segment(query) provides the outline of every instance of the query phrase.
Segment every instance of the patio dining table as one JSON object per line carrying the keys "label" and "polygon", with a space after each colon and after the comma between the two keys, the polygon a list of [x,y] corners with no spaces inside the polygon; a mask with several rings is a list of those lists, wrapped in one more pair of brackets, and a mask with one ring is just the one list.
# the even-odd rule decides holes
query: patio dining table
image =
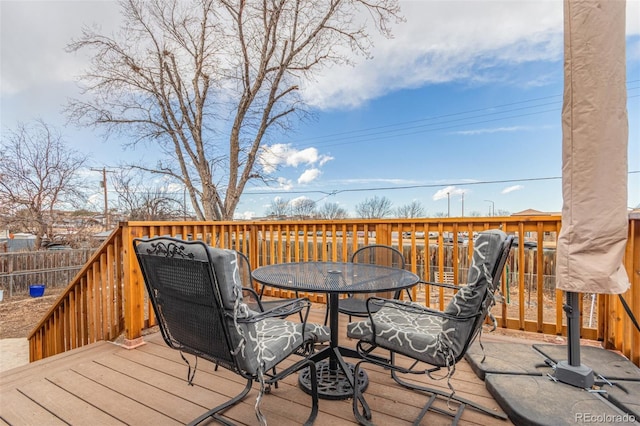
{"label": "patio dining table", "polygon": [[[257,268],[253,272],[252,276],[258,283],[278,288],[300,292],[321,293],[328,293],[330,337],[329,346],[310,357],[317,364],[318,388],[319,397],[326,399],[346,399],[353,396],[353,364],[344,361],[344,357],[360,358],[355,350],[339,345],[338,320],[338,300],[340,294],[353,293],[368,293],[393,292],[414,286],[418,283],[420,277],[407,270],[382,265],[344,262],[301,262],[269,265]],[[299,383],[304,391],[311,393],[311,382],[308,368],[299,374]],[[368,384],[368,378],[362,369],[357,379],[358,385],[363,392]]]}

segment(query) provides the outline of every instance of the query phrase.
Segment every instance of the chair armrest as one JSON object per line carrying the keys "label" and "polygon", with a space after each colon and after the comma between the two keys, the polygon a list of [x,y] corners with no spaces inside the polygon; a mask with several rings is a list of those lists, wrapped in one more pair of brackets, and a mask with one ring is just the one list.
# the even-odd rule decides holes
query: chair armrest
{"label": "chair armrest", "polygon": [[311,304],[310,300],[307,298],[300,298],[296,299],[293,299],[288,302],[286,302],[281,305],[266,311],[254,313],[254,314],[247,318],[239,318],[236,320],[240,323],[244,322],[245,323],[257,322],[269,318],[281,318],[288,315],[299,312],[306,308],[303,318],[304,318],[303,323],[306,323],[307,318]]}
{"label": "chair armrest", "polygon": [[424,281],[419,281],[418,284],[423,284],[427,285],[440,287],[458,290],[462,287],[461,286],[452,284],[434,282]]}
{"label": "chair armrest", "polygon": [[436,310],[416,304],[415,302],[407,302],[398,300],[375,297],[370,297],[367,301],[367,309],[369,313],[369,319],[373,322],[373,316],[376,313],[371,311],[370,304],[377,304],[386,308],[395,309],[402,311],[420,315],[435,316],[461,322],[478,317],[482,313],[480,312],[471,315],[463,316],[459,316],[448,314],[442,311]]}
{"label": "chair armrest", "polygon": [[243,286],[242,288],[242,292],[245,293],[250,293],[252,298],[255,300],[260,310],[260,312],[264,312],[264,308],[261,302],[261,299],[256,291],[252,288]]}

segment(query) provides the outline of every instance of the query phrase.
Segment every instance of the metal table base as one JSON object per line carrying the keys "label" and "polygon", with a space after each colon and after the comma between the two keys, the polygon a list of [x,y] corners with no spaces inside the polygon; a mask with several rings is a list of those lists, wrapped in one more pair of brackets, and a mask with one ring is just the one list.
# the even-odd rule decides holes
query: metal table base
{"label": "metal table base", "polygon": [[[349,371],[349,375],[344,374],[343,369],[331,370],[329,360],[324,360],[316,363],[318,384],[318,397],[323,399],[338,400],[348,399],[353,397],[353,390],[351,382],[353,376],[354,364],[350,363],[345,363]],[[311,394],[311,379],[309,369],[307,368],[301,371],[298,379],[300,386],[306,393]],[[360,369],[357,383],[361,392],[365,391],[368,385],[368,376],[364,370]]]}
{"label": "metal table base", "polygon": [[[352,398],[353,392],[354,376],[353,378],[354,365],[345,361],[343,357],[360,358],[355,350],[338,345],[338,313],[337,309],[338,299],[338,293],[330,293],[329,298],[330,313],[329,318],[331,333],[330,345],[309,358],[316,363],[318,383],[318,394],[319,398],[336,400]],[[311,393],[311,381],[309,372],[306,368],[299,375],[299,382],[302,389],[307,393]],[[361,370],[357,382],[360,390],[365,391],[368,385],[368,378],[365,370]]]}
{"label": "metal table base", "polygon": [[[343,358],[361,359],[359,355],[354,349],[339,346],[338,307],[339,294],[352,293],[362,294],[401,290],[415,285],[419,280],[418,276],[403,269],[364,263],[340,262],[296,262],[263,266],[253,271],[252,277],[261,284],[283,289],[297,291],[327,293],[329,300],[329,317],[330,337],[329,346],[309,357],[316,364],[320,398],[327,399],[346,399],[354,397],[353,387],[356,382],[362,392],[368,387],[368,378],[365,371],[361,369],[355,381],[353,376],[354,364],[348,363]],[[307,393],[311,393],[311,379],[308,369],[302,371],[299,376],[300,387]],[[370,419],[370,411],[365,400],[361,398],[365,418]]]}

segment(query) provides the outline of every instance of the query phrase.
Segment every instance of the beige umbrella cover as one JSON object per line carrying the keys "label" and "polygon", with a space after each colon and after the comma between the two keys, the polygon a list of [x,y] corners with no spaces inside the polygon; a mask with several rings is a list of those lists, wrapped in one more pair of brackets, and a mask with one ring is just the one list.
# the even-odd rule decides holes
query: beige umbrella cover
{"label": "beige umbrella cover", "polygon": [[562,118],[563,140],[563,198],[562,225],[557,248],[557,288],[568,292],[618,294],[627,290],[630,284],[622,263],[628,230],[627,194],[628,154],[628,129],[626,101],[625,26],[625,1],[599,0],[564,0],[565,24],[565,85]]}

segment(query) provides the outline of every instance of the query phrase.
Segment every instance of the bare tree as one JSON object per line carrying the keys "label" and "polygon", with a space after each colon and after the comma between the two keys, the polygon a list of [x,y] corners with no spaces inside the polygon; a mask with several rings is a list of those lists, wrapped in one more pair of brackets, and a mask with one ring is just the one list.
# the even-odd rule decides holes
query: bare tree
{"label": "bare tree", "polygon": [[296,1],[220,0],[122,0],[121,4],[124,23],[120,35],[110,37],[86,28],[81,37],[69,45],[68,50],[73,52],[85,49],[92,51],[93,63],[83,77],[84,98],[71,101],[67,109],[71,119],[86,125],[102,127],[107,133],[122,132],[132,135],[132,145],[146,140],[169,156],[171,160],[146,169],[177,178],[187,188],[191,203],[198,219],[231,219],[247,182],[252,179],[268,180],[257,161],[261,153],[261,143],[272,131],[288,129],[296,113],[305,112],[298,86],[330,63],[348,62],[348,51],[369,55],[370,41],[363,16],[369,17],[383,35],[390,36],[389,23],[400,20],[398,0],[300,0]]}
{"label": "bare tree", "polygon": [[425,216],[425,210],[422,204],[419,201],[415,200],[410,203],[399,207],[396,209],[396,213],[397,217],[402,218],[417,218]]}
{"label": "bare tree", "polygon": [[84,199],[81,193],[82,187],[78,177],[78,171],[86,161],[86,157],[67,148],[59,131],[41,120],[37,120],[30,124],[19,124],[15,130],[10,130],[0,143],[0,202],[8,211],[6,218],[12,228],[31,232],[36,235],[36,248],[41,246],[43,237],[47,235],[52,238],[52,226],[56,219],[56,210],[74,205],[76,201]]}
{"label": "bare tree", "polygon": [[184,208],[181,204],[176,193],[169,191],[168,186],[154,185],[149,185],[143,174],[138,171],[132,170],[121,170],[114,174],[113,179],[114,190],[118,195],[118,202],[119,210],[130,220],[168,220],[186,217],[186,212]]}
{"label": "bare tree", "polygon": [[291,201],[291,213],[292,215],[301,219],[308,218],[312,217],[316,215],[316,202],[310,199],[306,198],[302,198]]}
{"label": "bare tree", "polygon": [[319,208],[317,212],[319,217],[323,219],[343,219],[348,217],[348,213],[345,208],[340,207],[338,203],[333,203],[327,202],[323,206]]}
{"label": "bare tree", "polygon": [[383,197],[374,196],[373,198],[369,198],[356,205],[355,208],[358,217],[371,219],[374,218],[382,218],[388,216],[392,213],[392,202],[387,197],[381,196]]}
{"label": "bare tree", "polygon": [[289,200],[286,200],[279,197],[276,197],[271,203],[267,211],[267,215],[274,216],[278,218],[283,218],[288,216],[291,210],[291,205]]}

